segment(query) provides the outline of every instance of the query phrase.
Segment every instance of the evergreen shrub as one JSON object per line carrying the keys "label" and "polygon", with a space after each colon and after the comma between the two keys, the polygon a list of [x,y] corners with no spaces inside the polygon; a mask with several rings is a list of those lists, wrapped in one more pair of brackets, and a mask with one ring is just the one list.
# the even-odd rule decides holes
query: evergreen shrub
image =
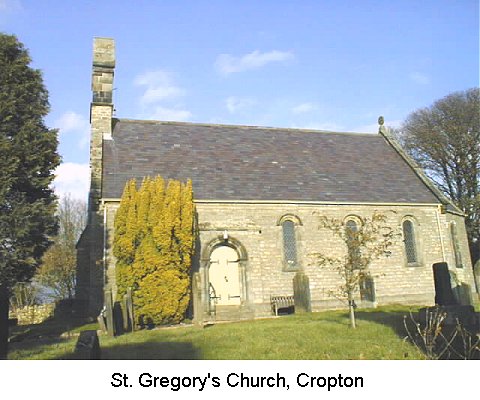
{"label": "evergreen shrub", "polygon": [[117,259],[116,268],[117,298],[121,299],[130,286],[133,290],[133,298],[136,322],[140,324],[145,323],[152,324],[178,323],[183,319],[190,300],[190,273],[196,233],[194,220],[195,212],[191,180],[184,183],[174,180],[165,181],[161,176],[154,178],[145,178],[138,190],[134,179],[127,182],[115,220],[114,254]]}

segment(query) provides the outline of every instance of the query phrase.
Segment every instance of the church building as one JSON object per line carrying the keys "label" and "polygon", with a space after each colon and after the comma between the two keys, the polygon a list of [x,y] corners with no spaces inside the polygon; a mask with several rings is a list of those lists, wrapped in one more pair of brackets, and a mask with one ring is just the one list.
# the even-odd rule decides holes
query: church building
{"label": "church building", "polygon": [[114,117],[112,96],[115,60],[115,47],[113,39],[95,38],[94,43],[92,84],[90,161],[91,181],[88,224],[79,241],[76,297],[85,312],[96,316],[103,306],[103,294],[106,287],[116,294],[115,261],[112,251],[115,215],[126,182],[133,177],[142,182],[143,177],[161,175],[164,179],[192,180],[199,227],[199,241],[192,272],[193,317],[198,321],[217,319],[246,319],[272,315],[272,296],[294,296],[294,278],[300,275],[308,282],[309,308],[313,311],[346,306],[329,294],[342,283],[336,271],[317,265],[312,254],[320,252],[333,256],[341,255],[345,247],[331,233],[319,227],[319,217],[324,216],[355,224],[377,212],[386,216],[388,225],[398,233],[399,238],[390,249],[390,256],[376,259],[370,267],[372,278],[358,293],[355,302],[363,307],[391,304],[433,305],[435,301],[436,264],[448,264],[452,287],[459,303],[467,304],[475,288],[464,222],[464,215],[445,197],[406,154],[381,123],[378,134],[343,133],[299,129],[138,120]]}

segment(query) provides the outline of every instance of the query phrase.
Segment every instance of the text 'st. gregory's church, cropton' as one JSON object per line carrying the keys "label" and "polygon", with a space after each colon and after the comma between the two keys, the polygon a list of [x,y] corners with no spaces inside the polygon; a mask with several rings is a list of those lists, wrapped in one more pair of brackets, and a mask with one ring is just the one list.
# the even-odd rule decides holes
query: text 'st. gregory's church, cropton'
{"label": "text 'st. gregory's church, cropton'", "polygon": [[366,307],[395,303],[428,305],[434,303],[438,263],[447,263],[452,277],[451,283],[460,303],[466,303],[475,287],[468,248],[463,214],[441,194],[381,125],[378,134],[341,133],[295,129],[134,120],[113,117],[112,93],[115,62],[115,48],[113,39],[97,38],[94,42],[92,83],[90,164],[91,176],[88,224],[78,243],[77,300],[85,312],[95,316],[102,309],[104,288],[116,293],[115,260],[112,252],[114,219],[125,184],[131,177],[141,182],[143,177],[160,175],[167,179],[192,180],[199,227],[199,246],[192,269],[193,318],[197,320],[253,318],[272,315],[271,296],[293,296],[293,279],[300,274],[307,280],[311,311],[346,306],[328,294],[342,283],[336,272],[316,265],[311,253],[320,252],[335,256],[345,251],[342,243],[329,232],[319,229],[319,215],[358,222],[376,212],[384,214],[389,225],[402,236],[390,249],[391,256],[377,259],[370,266],[372,278],[359,292],[355,300],[358,305]]}

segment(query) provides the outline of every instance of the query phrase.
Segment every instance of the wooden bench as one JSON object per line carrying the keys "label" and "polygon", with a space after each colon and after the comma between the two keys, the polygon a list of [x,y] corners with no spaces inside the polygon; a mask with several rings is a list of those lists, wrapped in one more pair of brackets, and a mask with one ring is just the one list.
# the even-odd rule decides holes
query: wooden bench
{"label": "wooden bench", "polygon": [[271,296],[271,303],[272,309],[275,315],[278,316],[278,310],[282,308],[289,308],[294,306],[294,296],[292,295],[286,295],[282,296]]}

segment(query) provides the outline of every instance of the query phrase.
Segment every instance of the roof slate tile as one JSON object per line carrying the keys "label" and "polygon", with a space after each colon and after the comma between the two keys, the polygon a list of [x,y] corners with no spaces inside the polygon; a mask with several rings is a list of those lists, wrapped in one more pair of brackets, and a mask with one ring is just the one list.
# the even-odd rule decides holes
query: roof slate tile
{"label": "roof slate tile", "polygon": [[166,179],[192,179],[195,198],[201,200],[272,200],[346,202],[419,203],[440,203],[437,198],[418,177],[402,158],[386,141],[381,135],[367,134],[352,134],[290,129],[129,120],[120,119],[115,122],[112,140],[105,140],[104,145],[103,176],[103,198],[120,198],[126,181],[131,178],[141,181],[143,177],[161,175]]}

